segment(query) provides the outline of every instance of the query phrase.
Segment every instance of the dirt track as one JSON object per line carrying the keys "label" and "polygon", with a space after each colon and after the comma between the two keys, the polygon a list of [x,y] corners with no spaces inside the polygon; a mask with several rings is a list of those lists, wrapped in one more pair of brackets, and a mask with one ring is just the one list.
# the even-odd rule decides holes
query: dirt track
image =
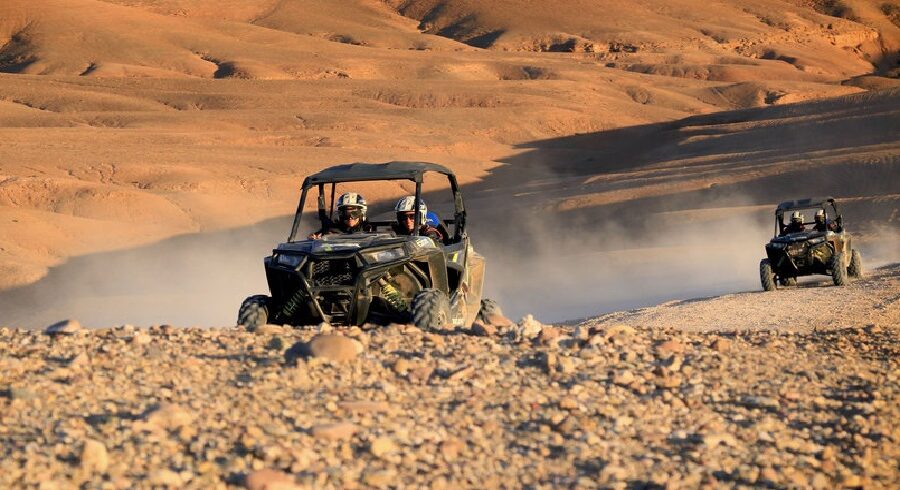
{"label": "dirt track", "polygon": [[331,356],[296,357],[316,332],[267,326],[254,333],[238,329],[125,328],[80,331],[54,336],[32,331],[0,329],[0,386],[8,387],[0,401],[0,487],[72,488],[79,486],[113,488],[262,486],[259,480],[288,482],[283,488],[342,488],[659,487],[737,486],[890,488],[898,483],[900,383],[898,372],[900,266],[874,271],[869,278],[848,287],[804,287],[772,293],[745,293],[606,315],[575,327],[557,328],[532,324],[470,332],[426,333],[409,326],[341,331]]}
{"label": "dirt track", "polygon": [[674,327],[683,331],[755,331],[768,329],[807,334],[812,332],[870,325],[900,325],[900,266],[895,264],[871,271],[864,279],[843,287],[835,287],[827,276],[812,276],[802,279],[797,287],[782,288],[772,294],[760,291],[664,303],[658,306],[625,312],[617,312],[602,316],[587,323],[601,326],[617,322],[661,328]]}

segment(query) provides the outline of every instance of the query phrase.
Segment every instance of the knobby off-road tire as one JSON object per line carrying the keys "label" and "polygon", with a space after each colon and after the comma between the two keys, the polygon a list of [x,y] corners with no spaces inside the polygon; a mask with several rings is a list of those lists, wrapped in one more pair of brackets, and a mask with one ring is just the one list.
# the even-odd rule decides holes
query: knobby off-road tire
{"label": "knobby off-road tire", "polygon": [[777,289],[775,277],[769,259],[762,259],[759,265],[761,285],[765,291],[774,291]]}
{"label": "knobby off-road tire", "polygon": [[832,261],[832,276],[834,285],[839,286],[846,285],[849,281],[847,269],[844,265],[844,252],[840,252],[835,254]]}
{"label": "knobby off-road tire", "polygon": [[499,305],[494,299],[484,298],[481,302],[481,306],[476,318],[476,320],[485,323],[489,323],[487,319],[493,315],[498,315],[502,317],[503,313]]}
{"label": "knobby off-road tire", "polygon": [[421,291],[413,298],[411,309],[412,321],[417,327],[428,330],[438,330],[450,325],[452,321],[450,304],[448,296],[440,290],[428,288]]}
{"label": "knobby off-road tire", "polygon": [[847,271],[849,276],[853,278],[858,278],[862,277],[863,273],[863,267],[861,261],[861,256],[858,250],[853,250],[851,256],[850,263]]}
{"label": "knobby off-road tire", "polygon": [[239,310],[237,324],[243,325],[249,330],[254,330],[268,322],[268,310],[271,299],[265,295],[255,295],[247,298],[242,302]]}

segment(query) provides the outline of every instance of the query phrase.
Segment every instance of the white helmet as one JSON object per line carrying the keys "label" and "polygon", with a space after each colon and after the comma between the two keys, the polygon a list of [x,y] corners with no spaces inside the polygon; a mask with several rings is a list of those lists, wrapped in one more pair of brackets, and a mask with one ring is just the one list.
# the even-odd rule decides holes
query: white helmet
{"label": "white helmet", "polygon": [[824,219],[825,217],[825,213],[824,209],[820,209],[816,211],[815,216],[817,219],[820,218]]}
{"label": "white helmet", "polygon": [[791,216],[791,221],[794,222],[801,222],[803,221],[803,217],[799,211],[794,211]]}
{"label": "white helmet", "polygon": [[337,202],[337,208],[339,211],[343,208],[348,207],[358,207],[361,211],[361,218],[365,218],[367,210],[367,203],[363,196],[357,193],[347,192],[340,196]]}
{"label": "white helmet", "polygon": [[[415,200],[415,196],[410,195],[402,198],[398,201],[395,207],[395,211],[398,213],[412,212],[414,210]],[[419,199],[419,214],[420,224],[425,224],[427,217],[427,207],[423,199]]]}

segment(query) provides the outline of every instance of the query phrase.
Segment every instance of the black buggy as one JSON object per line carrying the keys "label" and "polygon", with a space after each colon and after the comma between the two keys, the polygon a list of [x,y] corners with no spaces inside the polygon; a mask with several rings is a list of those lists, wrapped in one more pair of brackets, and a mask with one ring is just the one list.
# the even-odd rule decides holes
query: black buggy
{"label": "black buggy", "polygon": [[[260,295],[248,297],[239,308],[238,323],[252,329],[266,323],[306,326],[324,322],[336,325],[386,324],[392,322],[411,322],[422,328],[437,328],[448,326],[469,327],[480,310],[485,259],[474,251],[466,231],[466,213],[455,175],[447,168],[437,164],[417,162],[391,162],[380,164],[353,163],[328,168],[305,179],[290,235],[264,261],[270,296]],[[369,220],[367,231],[353,234],[327,234],[317,239],[309,239],[300,230],[302,224],[318,221],[323,229],[334,220],[336,185],[376,181],[410,181],[415,183],[415,209],[419,209],[422,191],[423,178],[426,173],[440,174],[448,178],[452,201],[452,216],[437,217],[436,226],[443,230],[444,239],[440,241],[419,234],[422,218],[417,212],[413,236],[398,235],[392,231],[392,220]],[[317,193],[318,212],[315,220],[303,220],[303,213],[310,190]]]}
{"label": "black buggy", "polygon": [[[823,198],[809,198],[783,202],[775,210],[776,224],[775,235],[766,246],[767,258],[760,261],[760,278],[763,289],[767,291],[774,291],[779,286],[795,285],[797,277],[818,274],[831,276],[835,285],[844,285],[852,278],[862,277],[861,257],[859,251],[853,248],[850,234],[844,230],[843,223],[834,199],[830,197]],[[785,213],[796,213],[802,217],[797,224],[803,231],[794,231],[785,221]],[[814,213],[821,210],[825,219],[820,223],[801,220],[805,212]]]}

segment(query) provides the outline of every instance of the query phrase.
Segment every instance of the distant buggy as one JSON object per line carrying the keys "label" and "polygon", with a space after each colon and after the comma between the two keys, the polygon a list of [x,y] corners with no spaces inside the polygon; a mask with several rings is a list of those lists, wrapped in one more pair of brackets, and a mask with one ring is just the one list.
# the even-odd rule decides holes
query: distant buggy
{"label": "distant buggy", "polygon": [[[767,257],[760,262],[760,279],[763,290],[774,291],[780,286],[795,285],[797,277],[819,274],[831,276],[835,285],[844,285],[852,278],[862,277],[862,266],[860,252],[853,247],[850,234],[844,230],[842,218],[832,197],[820,198],[809,198],[783,202],[775,210],[776,224],[775,235],[765,247]],[[804,217],[819,214],[820,220],[808,221]],[[792,214],[793,223],[785,223],[785,214]]]}
{"label": "distant buggy", "polygon": [[[270,295],[258,295],[247,298],[239,308],[238,323],[252,329],[267,322],[297,326],[314,325],[323,322],[338,325],[386,324],[391,322],[414,323],[423,328],[450,326],[469,327],[481,309],[484,258],[474,251],[466,231],[466,211],[455,176],[448,168],[436,164],[417,162],[392,162],[381,164],[354,163],[332,167],[305,178],[290,235],[285,243],[280,243],[264,261]],[[434,217],[444,236],[442,240],[421,236],[417,230],[411,236],[399,235],[392,230],[392,220],[368,220],[366,231],[352,234],[328,234],[312,240],[300,232],[301,224],[325,227],[334,221],[336,185],[346,190],[361,182],[384,181],[409,181],[415,184],[415,210],[421,201],[423,178],[428,173],[442,175],[448,179],[450,191],[447,201],[452,205],[452,216]],[[317,192],[317,217],[303,221],[309,191]],[[416,213],[414,231],[421,228],[423,217]]]}

